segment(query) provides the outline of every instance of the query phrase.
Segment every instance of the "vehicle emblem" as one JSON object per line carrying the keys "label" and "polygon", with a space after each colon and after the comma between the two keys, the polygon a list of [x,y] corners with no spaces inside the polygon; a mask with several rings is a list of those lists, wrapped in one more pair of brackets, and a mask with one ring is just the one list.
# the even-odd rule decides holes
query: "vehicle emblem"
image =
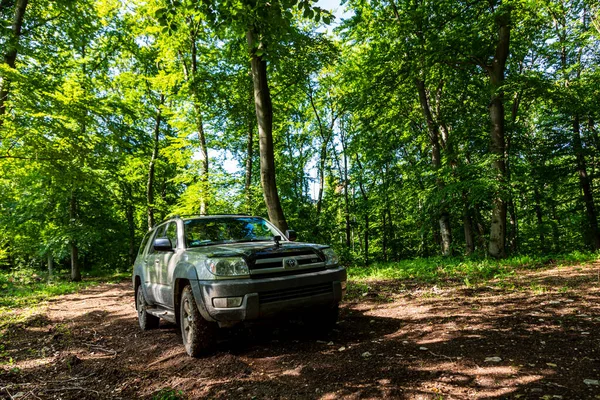
{"label": "vehicle emblem", "polygon": [[294,258],[287,258],[283,259],[283,267],[286,269],[292,269],[298,267],[298,260]]}

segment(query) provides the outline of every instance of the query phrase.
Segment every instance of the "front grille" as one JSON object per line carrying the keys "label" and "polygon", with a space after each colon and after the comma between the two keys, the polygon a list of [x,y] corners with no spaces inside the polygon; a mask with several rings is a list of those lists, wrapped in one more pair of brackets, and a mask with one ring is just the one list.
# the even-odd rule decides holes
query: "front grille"
{"label": "front grille", "polygon": [[259,303],[264,304],[307,297],[309,297],[316,295],[333,293],[333,286],[331,282],[324,283],[277,290],[268,291],[259,293]]}
{"label": "front grille", "polygon": [[252,264],[251,262],[251,269],[256,270],[261,269],[278,268],[283,267],[282,260],[286,258],[303,256],[297,259],[299,266],[322,262],[321,258],[312,250],[299,250],[301,251],[296,251],[284,253],[275,253],[257,254],[256,258]]}
{"label": "front grille", "polygon": [[276,272],[260,273],[252,273],[251,278],[255,279],[279,277],[293,275],[311,273],[323,271],[327,268],[323,266],[320,267],[310,268],[299,270],[285,270]]}

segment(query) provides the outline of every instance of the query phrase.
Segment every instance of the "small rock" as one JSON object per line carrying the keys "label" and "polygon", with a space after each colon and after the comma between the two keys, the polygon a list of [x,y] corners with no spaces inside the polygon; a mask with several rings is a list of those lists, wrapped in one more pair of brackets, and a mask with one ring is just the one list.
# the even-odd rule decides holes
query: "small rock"
{"label": "small rock", "polygon": [[594,386],[600,386],[600,380],[588,379],[584,379],[584,383],[587,385]]}
{"label": "small rock", "polygon": [[591,333],[589,332],[581,332],[582,335],[588,335]]}
{"label": "small rock", "polygon": [[372,354],[369,352],[367,351],[361,354],[361,356],[365,358],[367,358],[371,356]]}
{"label": "small rock", "polygon": [[406,344],[405,345],[410,343],[407,341],[402,341],[402,344]]}
{"label": "small rock", "polygon": [[344,346],[341,347],[337,350],[341,352],[346,350],[346,347]]}
{"label": "small rock", "polygon": [[485,358],[484,362],[499,362],[503,360],[499,357],[488,357],[486,358]]}
{"label": "small rock", "polygon": [[553,363],[546,363],[546,365],[550,367],[555,368],[557,367],[557,364]]}
{"label": "small rock", "polygon": [[419,347],[419,350],[424,351],[430,350],[426,347]]}
{"label": "small rock", "polygon": [[552,300],[554,301],[549,301],[548,304],[555,305],[562,303],[560,301]]}
{"label": "small rock", "polygon": [[335,344],[333,343],[335,342],[331,341],[327,343],[328,346],[332,346]]}

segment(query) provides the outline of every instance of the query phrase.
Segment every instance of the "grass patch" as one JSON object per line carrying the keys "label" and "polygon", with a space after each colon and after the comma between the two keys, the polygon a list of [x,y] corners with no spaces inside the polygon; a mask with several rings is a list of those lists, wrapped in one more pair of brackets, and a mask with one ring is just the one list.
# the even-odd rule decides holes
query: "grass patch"
{"label": "grass patch", "polygon": [[410,280],[433,284],[442,284],[446,282],[460,282],[467,286],[476,285],[494,279],[501,279],[513,276],[518,270],[533,270],[541,268],[592,262],[598,260],[600,255],[596,253],[586,252],[573,252],[567,254],[538,256],[524,255],[515,256],[501,260],[486,258],[445,258],[441,257],[421,258],[384,263],[376,263],[368,267],[349,267],[348,272],[349,279],[356,285],[371,281]]}

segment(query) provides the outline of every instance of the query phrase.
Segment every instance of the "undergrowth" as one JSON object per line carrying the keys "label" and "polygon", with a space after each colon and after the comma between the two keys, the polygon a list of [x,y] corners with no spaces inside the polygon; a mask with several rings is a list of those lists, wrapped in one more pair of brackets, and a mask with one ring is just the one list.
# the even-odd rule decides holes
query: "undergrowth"
{"label": "undergrowth", "polygon": [[383,263],[375,263],[367,267],[348,267],[348,277],[351,282],[360,283],[377,280],[410,280],[433,284],[441,284],[445,282],[461,282],[468,286],[494,279],[502,279],[512,276],[520,270],[533,270],[541,268],[592,262],[599,259],[599,253],[583,252],[571,252],[573,253],[540,256],[530,255],[520,255],[500,260],[489,258],[448,257],[439,257],[421,258]]}

